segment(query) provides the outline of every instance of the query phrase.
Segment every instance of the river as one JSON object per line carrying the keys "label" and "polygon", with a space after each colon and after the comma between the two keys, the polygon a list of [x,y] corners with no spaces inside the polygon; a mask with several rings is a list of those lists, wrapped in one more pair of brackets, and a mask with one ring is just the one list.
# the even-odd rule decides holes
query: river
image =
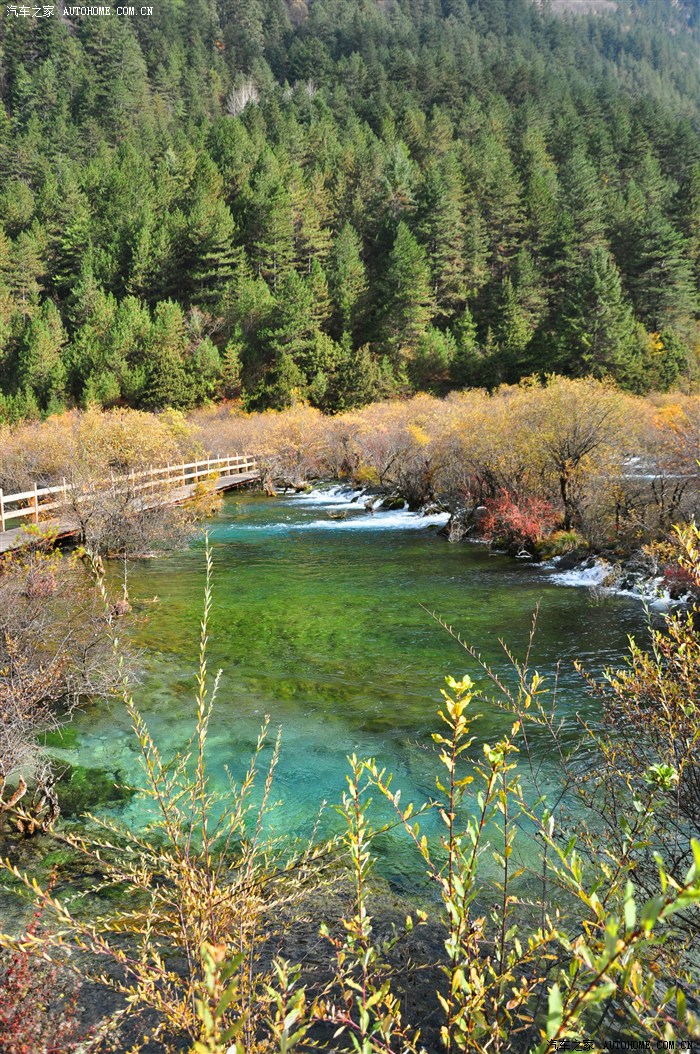
{"label": "river", "polygon": [[[469,674],[488,690],[487,681],[471,659],[423,608],[436,611],[478,649],[488,663],[512,680],[498,637],[503,637],[517,656],[525,651],[535,606],[540,606],[533,665],[552,682],[558,677],[559,704],[569,737],[575,736],[577,711],[595,721],[598,706],[572,665],[577,657],[593,675],[622,662],[630,634],[645,635],[645,614],[637,600],[566,585],[546,570],[491,553],[484,545],[449,544],[436,533],[445,516],[423,517],[403,511],[369,513],[347,492],[328,486],[304,495],[270,498],[248,493],[230,493],[209,528],[214,561],[210,667],[224,670],[209,742],[212,779],[224,789],[227,769],[236,777],[244,771],[265,713],[283,730],[272,826],[281,833],[309,831],[322,801],[337,802],[344,788],[347,754],[377,757],[403,789],[403,801],[423,801],[434,793],[436,765],[431,740],[445,675]],[[202,541],[166,559],[139,562],[130,569],[129,591],[138,619],[132,635],[140,653],[141,682],[134,695],[160,749],[167,755],[184,746],[193,727],[195,674],[205,569]],[[66,746],[56,753],[74,764],[104,769],[115,780],[128,783],[139,779],[138,752],[121,703],[93,704],[75,717]],[[398,835],[380,842],[381,869],[398,890],[409,888],[417,873],[414,854]],[[479,740],[492,741],[510,727],[511,719],[484,697],[475,727]],[[136,828],[144,822],[143,804],[139,798],[102,808]],[[557,780],[551,743],[535,735],[532,746],[546,779]],[[331,809],[322,825],[331,828],[338,822]]]}

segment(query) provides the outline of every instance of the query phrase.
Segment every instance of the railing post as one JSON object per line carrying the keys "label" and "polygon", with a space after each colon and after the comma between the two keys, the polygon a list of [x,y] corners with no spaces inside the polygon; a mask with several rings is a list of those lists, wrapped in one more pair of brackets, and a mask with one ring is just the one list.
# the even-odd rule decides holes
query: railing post
{"label": "railing post", "polygon": [[37,524],[39,523],[39,506],[38,491],[38,487],[36,482],[34,482],[34,523]]}
{"label": "railing post", "polygon": [[0,488],[0,532],[4,533],[5,529],[4,508],[4,497],[3,490],[4,489]]}

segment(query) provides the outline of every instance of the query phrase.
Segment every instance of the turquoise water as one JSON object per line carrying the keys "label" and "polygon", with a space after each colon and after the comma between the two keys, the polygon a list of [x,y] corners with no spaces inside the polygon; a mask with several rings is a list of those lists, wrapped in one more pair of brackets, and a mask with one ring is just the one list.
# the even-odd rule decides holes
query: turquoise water
{"label": "turquoise water", "polygon": [[[305,496],[268,498],[257,495],[229,495],[209,529],[214,561],[210,667],[224,670],[209,742],[213,778],[224,788],[227,768],[236,776],[244,771],[265,713],[282,729],[282,751],[276,779],[276,797],[283,801],[271,819],[277,830],[301,833],[310,829],[322,800],[337,803],[344,787],[348,753],[374,757],[395,773],[395,785],[403,787],[403,801],[422,801],[433,795],[436,766],[431,740],[445,675],[470,673],[479,683],[487,684],[471,659],[420,606],[439,612],[508,679],[507,661],[497,639],[502,636],[516,654],[524,653],[535,606],[541,604],[532,664],[552,682],[558,668],[559,703],[573,737],[577,710],[594,720],[597,706],[572,666],[577,656],[594,675],[622,661],[629,633],[644,633],[644,611],[634,600],[556,584],[556,576],[471,544],[451,545],[436,534],[441,517],[423,519],[407,512],[368,513],[346,496],[326,489]],[[141,562],[131,568],[129,589],[139,620],[132,635],[142,652],[137,702],[159,746],[166,755],[184,746],[192,729],[195,673],[205,568],[201,542],[168,559]],[[77,748],[64,754],[71,761],[105,768],[123,782],[138,780],[138,755],[127,717],[119,703],[99,704],[76,716]],[[410,882],[417,863],[401,838],[392,836],[383,842],[383,867],[398,886]],[[509,728],[512,720],[484,699],[475,729],[480,739],[493,740]],[[531,742],[546,779],[557,780],[550,742],[534,735]],[[114,809],[127,822],[137,827],[144,819],[142,802],[135,799]],[[333,510],[347,513],[345,521],[328,518]],[[325,825],[337,823],[330,811]]]}

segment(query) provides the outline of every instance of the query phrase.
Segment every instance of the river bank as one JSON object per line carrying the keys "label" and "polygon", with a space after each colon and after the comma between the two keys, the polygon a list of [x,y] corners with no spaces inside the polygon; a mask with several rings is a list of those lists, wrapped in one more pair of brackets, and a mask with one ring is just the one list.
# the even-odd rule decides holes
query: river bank
{"label": "river bank", "polygon": [[[576,532],[556,532],[527,547],[521,538],[509,544],[497,536],[485,537],[482,527],[486,510],[483,506],[471,511],[449,509],[439,498],[415,509],[398,493],[375,488],[360,488],[347,481],[316,480],[291,491],[309,507],[317,506],[322,516],[310,526],[322,530],[343,525],[350,530],[377,530],[400,526],[406,529],[430,529],[449,543],[485,546],[492,552],[509,557],[520,564],[527,563],[545,573],[551,582],[564,587],[578,587],[634,598],[656,608],[689,603],[695,598],[691,578],[683,572],[671,545],[645,545],[631,551],[617,552],[612,548],[593,548]],[[278,494],[289,497],[290,488],[281,486]]]}

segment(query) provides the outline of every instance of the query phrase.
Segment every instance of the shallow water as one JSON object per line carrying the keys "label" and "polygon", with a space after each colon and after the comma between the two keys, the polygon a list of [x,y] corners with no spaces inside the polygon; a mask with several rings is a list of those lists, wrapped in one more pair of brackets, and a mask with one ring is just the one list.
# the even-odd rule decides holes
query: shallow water
{"label": "shallow water", "polygon": [[[532,664],[553,682],[558,667],[559,700],[573,737],[577,710],[593,719],[597,708],[572,666],[577,656],[594,675],[622,660],[630,633],[644,635],[644,611],[638,602],[585,589],[564,588],[543,571],[473,545],[450,545],[436,533],[445,516],[421,517],[404,511],[369,514],[348,492],[326,487],[308,495],[270,499],[257,495],[230,494],[209,529],[214,561],[210,669],[223,668],[220,696],[209,739],[213,779],[224,788],[227,767],[236,777],[244,771],[264,714],[284,732],[275,793],[283,802],[271,817],[275,829],[300,833],[310,829],[322,799],[337,803],[344,787],[348,753],[374,757],[395,773],[395,785],[403,788],[403,801],[423,801],[433,793],[436,764],[430,740],[445,674],[470,675],[487,685],[473,661],[423,609],[437,612],[480,650],[485,660],[508,677],[507,661],[497,638],[503,637],[517,655],[525,649],[535,606],[541,605]],[[138,704],[164,754],[185,745],[192,727],[195,671],[205,569],[201,542],[189,550],[164,560],[140,562],[131,569],[129,589],[137,611],[146,616],[135,628],[135,642],[142,650],[142,685],[136,692]],[[77,748],[63,753],[71,761],[105,768],[123,782],[138,780],[138,757],[128,720],[119,703],[97,705],[76,717]],[[397,835],[382,840],[384,873],[400,888],[411,883],[418,867],[412,852]],[[492,741],[510,727],[510,718],[485,698],[475,730],[481,740]],[[531,743],[547,777],[557,780],[550,744],[534,736]],[[138,827],[144,820],[143,803],[136,799],[114,809],[127,822]],[[347,520],[330,519],[327,512],[343,510]],[[338,823],[330,811],[324,825]]]}

